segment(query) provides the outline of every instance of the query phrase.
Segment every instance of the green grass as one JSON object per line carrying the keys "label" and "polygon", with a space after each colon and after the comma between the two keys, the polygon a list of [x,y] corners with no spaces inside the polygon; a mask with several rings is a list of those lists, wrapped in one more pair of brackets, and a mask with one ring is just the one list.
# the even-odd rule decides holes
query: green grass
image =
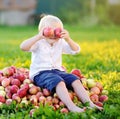
{"label": "green grass", "polygon": [[[69,55],[64,55],[63,58],[63,64],[67,69],[69,73],[72,69],[77,68],[81,70],[84,75],[88,78],[93,78],[97,80],[103,84],[105,89],[109,90],[109,98],[108,102],[105,103],[104,107],[104,111],[100,112],[89,111],[81,116],[79,116],[75,114],[62,115],[54,112],[54,116],[61,116],[61,119],[67,119],[73,117],[76,119],[83,118],[85,117],[89,119],[120,119],[120,113],[119,115],[120,105],[120,37],[119,32],[120,34],[120,28],[118,27],[107,27],[103,26],[87,27],[73,26],[65,25],[65,29],[69,30],[71,36],[81,47],[81,52],[78,54],[73,56]],[[18,26],[14,27],[0,26],[0,69],[3,69],[4,67],[14,65],[18,67],[25,67],[29,68],[30,62],[30,53],[24,52],[20,50],[19,46],[22,41],[38,33],[37,27],[35,26]],[[14,114],[15,112],[19,115],[22,115],[18,112],[13,111],[10,115],[15,116]],[[21,110],[20,112],[27,116],[27,111],[22,112]],[[4,118],[4,111],[3,111],[1,116],[1,119]],[[45,114],[43,111],[43,117],[41,118],[45,118]],[[53,114],[53,111],[49,113]]]}

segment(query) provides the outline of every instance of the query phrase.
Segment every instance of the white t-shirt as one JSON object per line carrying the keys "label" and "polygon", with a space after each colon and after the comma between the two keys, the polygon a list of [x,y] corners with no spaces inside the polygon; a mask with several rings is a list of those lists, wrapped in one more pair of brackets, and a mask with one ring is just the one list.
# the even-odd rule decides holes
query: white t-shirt
{"label": "white t-shirt", "polygon": [[62,54],[75,54],[79,52],[80,50],[80,46],[78,51],[73,51],[70,47],[68,43],[63,39],[60,39],[51,46],[45,39],[42,39],[38,41],[31,47],[30,52],[32,52],[32,55],[30,69],[30,79],[33,80],[34,76],[35,76],[41,71],[45,70],[58,69],[62,71],[65,70],[62,67]]}

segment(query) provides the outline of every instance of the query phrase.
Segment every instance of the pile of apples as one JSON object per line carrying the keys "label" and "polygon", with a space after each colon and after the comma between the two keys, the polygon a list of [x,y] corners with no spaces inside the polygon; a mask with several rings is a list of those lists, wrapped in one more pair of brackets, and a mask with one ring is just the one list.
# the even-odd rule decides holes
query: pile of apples
{"label": "pile of apples", "polygon": [[[46,89],[42,89],[42,88],[36,86],[29,78],[29,70],[25,68],[17,68],[14,66],[9,66],[11,67],[6,67],[2,70],[0,72],[0,105],[5,104],[9,105],[14,101],[15,101],[20,104],[24,104],[23,103],[27,105],[31,103],[34,105],[35,109],[33,109],[30,111],[30,115],[32,115],[36,108],[38,108],[40,104],[46,105],[46,104],[51,106],[54,110],[58,110],[58,109],[63,113],[67,113],[69,112],[65,105],[64,104],[59,98],[56,93],[52,94]],[[108,100],[108,95],[107,97],[108,91],[106,90],[104,90],[102,84],[98,82],[96,82],[92,79],[87,79],[81,74],[80,70],[76,69],[73,69],[71,72],[72,74],[77,75],[80,79],[83,85],[89,94],[90,98],[96,105],[103,106],[103,103]],[[79,102],[80,101],[76,95],[73,91],[69,91],[69,94],[72,100],[76,99],[77,98]]]}

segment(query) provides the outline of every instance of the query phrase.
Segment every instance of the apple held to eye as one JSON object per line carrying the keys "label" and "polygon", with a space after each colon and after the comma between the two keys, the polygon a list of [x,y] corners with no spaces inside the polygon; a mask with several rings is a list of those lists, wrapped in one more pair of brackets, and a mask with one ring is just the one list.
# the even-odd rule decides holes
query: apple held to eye
{"label": "apple held to eye", "polygon": [[54,29],[50,27],[46,27],[45,29],[44,27],[43,34],[45,37],[54,38],[60,38],[61,36],[62,29],[60,28],[56,28]]}
{"label": "apple held to eye", "polygon": [[61,28],[58,28],[54,29],[54,34],[56,38],[60,38],[61,36],[62,29]]}
{"label": "apple held to eye", "polygon": [[46,27],[45,29],[44,27],[43,34],[45,37],[54,37],[54,30],[52,28],[48,27]]}

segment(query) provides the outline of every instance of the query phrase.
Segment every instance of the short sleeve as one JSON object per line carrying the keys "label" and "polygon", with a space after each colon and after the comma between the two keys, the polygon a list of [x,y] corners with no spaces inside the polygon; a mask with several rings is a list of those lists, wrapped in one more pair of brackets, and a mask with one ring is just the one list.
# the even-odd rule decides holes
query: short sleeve
{"label": "short sleeve", "polygon": [[72,50],[68,43],[63,39],[62,44],[62,50],[63,54],[76,54],[80,52],[80,46],[78,44],[79,49],[76,51]]}
{"label": "short sleeve", "polygon": [[39,45],[39,43],[37,42],[30,48],[29,52],[34,52],[38,49]]}

